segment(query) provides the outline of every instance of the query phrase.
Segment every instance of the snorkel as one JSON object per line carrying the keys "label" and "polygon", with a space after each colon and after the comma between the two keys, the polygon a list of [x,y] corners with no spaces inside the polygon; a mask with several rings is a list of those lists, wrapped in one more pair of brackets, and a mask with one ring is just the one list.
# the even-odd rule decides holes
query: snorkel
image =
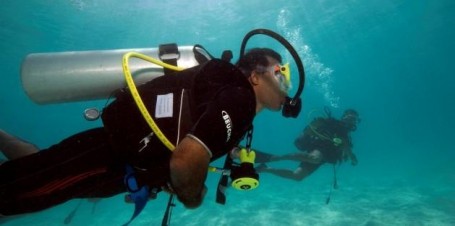
{"label": "snorkel", "polygon": [[[240,50],[240,57],[244,55],[246,45],[248,41],[252,36],[256,35],[261,34],[269,36],[273,38],[279,42],[287,49],[294,59],[299,73],[299,85],[296,93],[293,98],[287,96],[283,107],[282,114],[285,117],[291,117],[295,118],[299,115],[302,106],[302,102],[300,97],[304,87],[305,80],[305,76],[303,64],[299,56],[295,50],[289,42],[284,38],[280,35],[270,30],[266,29],[255,29],[246,34],[242,42]],[[289,69],[288,67],[287,74],[290,79]]]}

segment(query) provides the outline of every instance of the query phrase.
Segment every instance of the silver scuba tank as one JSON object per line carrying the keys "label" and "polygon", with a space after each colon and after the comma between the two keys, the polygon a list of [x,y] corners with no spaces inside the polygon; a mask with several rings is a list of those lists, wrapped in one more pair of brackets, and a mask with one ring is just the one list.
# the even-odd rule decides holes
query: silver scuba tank
{"label": "silver scuba tank", "polygon": [[[194,50],[196,46],[178,46],[178,54],[160,54],[158,48],[128,49],[89,51],[62,52],[52,53],[35,53],[27,55],[22,64],[21,69],[21,76],[23,88],[29,97],[35,102],[39,104],[45,104],[99,99],[108,98],[112,95],[112,92],[126,85],[123,73],[122,60],[123,55],[132,51],[141,53],[156,59],[169,58],[175,57],[178,67],[187,68],[195,66],[199,64],[195,57]],[[131,58],[129,62],[130,69],[136,84],[144,83],[164,74],[162,67],[140,59],[135,58]],[[202,49],[196,49],[209,60],[209,55]]]}

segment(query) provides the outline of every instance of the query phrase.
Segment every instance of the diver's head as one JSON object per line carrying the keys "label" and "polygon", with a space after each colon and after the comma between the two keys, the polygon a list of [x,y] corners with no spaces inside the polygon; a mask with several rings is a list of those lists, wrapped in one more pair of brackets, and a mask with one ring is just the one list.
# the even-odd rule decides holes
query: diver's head
{"label": "diver's head", "polygon": [[255,91],[258,106],[256,110],[259,111],[263,108],[267,108],[271,110],[280,110],[284,102],[287,95],[287,92],[290,86],[289,72],[289,66],[280,66],[282,59],[278,53],[271,49],[265,48],[255,48],[248,51],[245,55],[241,57],[237,63],[238,67],[249,80]]}
{"label": "diver's head", "polygon": [[269,61],[267,57],[273,58],[274,59],[280,63],[281,63],[282,59],[280,55],[275,51],[271,49],[267,48],[253,48],[248,51],[245,55],[241,56],[236,65],[243,73],[248,79],[254,70],[255,71],[258,66],[266,67],[269,65]]}
{"label": "diver's head", "polygon": [[360,121],[359,115],[357,111],[353,109],[349,109],[345,110],[341,118],[341,120],[350,131],[354,131],[357,129],[357,125]]}

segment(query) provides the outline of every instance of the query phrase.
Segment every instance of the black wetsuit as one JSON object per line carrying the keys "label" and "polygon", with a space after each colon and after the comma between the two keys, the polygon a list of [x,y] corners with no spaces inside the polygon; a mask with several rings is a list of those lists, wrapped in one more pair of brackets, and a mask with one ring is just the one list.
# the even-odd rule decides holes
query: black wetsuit
{"label": "black wetsuit", "polygon": [[[320,117],[315,119],[306,127],[301,135],[297,137],[294,143],[297,148],[302,151],[306,151],[310,152],[316,149],[322,153],[323,159],[320,164],[312,164],[305,162],[300,163],[300,167],[312,172],[325,163],[330,163],[334,164],[342,160],[343,149],[348,148],[352,148],[352,143],[349,134],[350,131],[346,125],[341,121],[331,117],[325,118]],[[341,144],[336,144],[332,139],[337,138],[341,140]]]}
{"label": "black wetsuit", "polygon": [[[123,180],[127,163],[135,168],[139,184],[160,187],[169,181],[169,161],[171,153],[154,134],[138,110],[127,89],[123,89],[116,95],[117,99],[104,109],[102,116],[104,127],[90,130],[74,135],[51,147],[34,154],[0,165],[0,214],[10,215],[38,211],[64,202],[72,198],[107,197],[126,191]],[[255,114],[255,98],[253,89],[242,73],[231,64],[218,60],[211,60],[205,64],[170,75],[163,76],[138,87],[139,92],[150,113],[159,127],[169,140],[175,144],[185,136],[190,136],[203,144],[210,152],[212,161],[224,155],[238,144],[250,127]]]}

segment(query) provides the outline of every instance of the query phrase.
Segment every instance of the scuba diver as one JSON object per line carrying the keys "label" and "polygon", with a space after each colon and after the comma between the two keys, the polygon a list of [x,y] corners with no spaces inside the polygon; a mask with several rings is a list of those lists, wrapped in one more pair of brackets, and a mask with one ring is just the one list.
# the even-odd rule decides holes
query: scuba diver
{"label": "scuba diver", "polygon": [[[176,107],[182,106],[182,114],[173,116],[182,117],[180,122],[172,117],[156,117],[156,121],[165,134],[178,140],[175,150],[169,151],[146,125],[127,90],[122,90],[116,95],[116,100],[105,108],[102,116],[104,127],[92,129],[72,136],[45,150],[0,164],[1,190],[0,212],[3,216],[37,211],[66,201],[73,198],[107,197],[127,191],[123,181],[126,164],[133,165],[138,185],[161,188],[165,187],[175,193],[180,201],[188,208],[196,208],[201,204],[205,191],[204,184],[209,163],[221,157],[236,145],[250,128],[255,115],[264,109],[280,110],[287,94],[281,89],[274,66],[281,64],[281,56],[271,49],[259,48],[250,51],[237,62],[237,67],[221,60],[212,60],[200,66],[191,68],[178,73],[174,76],[162,76],[138,87],[143,99],[147,100],[153,113],[162,104],[168,104],[166,98],[171,94],[177,97],[172,99]],[[178,122],[181,129],[175,129]],[[165,103],[161,104],[160,97]],[[166,109],[162,111],[173,111]]]}
{"label": "scuba diver", "polygon": [[[39,211],[76,198],[104,198],[127,192],[125,201],[135,203],[135,211],[128,224],[140,213],[148,199],[153,199],[157,193],[164,190],[174,195],[187,208],[196,208],[201,205],[207,190],[205,183],[210,163],[227,154],[246,137],[246,148],[240,152],[240,164],[229,169],[234,188],[248,190],[258,185],[258,175],[253,168],[255,153],[250,149],[252,140],[252,123],[255,116],[264,109],[275,111],[281,110],[285,117],[297,117],[301,109],[301,95],[304,85],[304,70],[300,59],[290,44],[277,34],[266,29],[257,29],[247,34],[242,43],[239,59],[235,65],[224,59],[210,59],[196,66],[162,76],[137,86],[132,85],[125,73],[128,86],[114,92],[115,99],[104,108],[101,115],[103,126],[75,134],[48,148],[4,163],[0,165],[0,217]],[[294,97],[288,97],[290,82],[289,66],[283,65],[281,55],[269,48],[253,48],[245,52],[245,47],[248,39],[257,34],[266,34],[278,40],[290,51],[296,62],[299,73],[300,84]],[[154,116],[147,115],[150,110]]]}
{"label": "scuba diver", "polygon": [[[357,165],[358,161],[356,156],[352,150],[353,145],[351,140],[350,133],[356,130],[357,125],[360,121],[357,111],[350,109],[345,110],[340,120],[336,119],[332,117],[330,112],[327,107],[325,110],[327,117],[317,117],[309,124],[295,140],[294,144],[300,152],[291,153],[283,155],[273,155],[263,152],[256,151],[256,163],[262,163],[255,169],[260,173],[270,173],[285,178],[300,181],[313,173],[322,165],[326,163],[335,164],[350,160],[352,165]],[[267,162],[279,161],[281,160],[287,160],[300,162],[300,164],[295,170],[274,168],[270,167],[265,164]]]}

